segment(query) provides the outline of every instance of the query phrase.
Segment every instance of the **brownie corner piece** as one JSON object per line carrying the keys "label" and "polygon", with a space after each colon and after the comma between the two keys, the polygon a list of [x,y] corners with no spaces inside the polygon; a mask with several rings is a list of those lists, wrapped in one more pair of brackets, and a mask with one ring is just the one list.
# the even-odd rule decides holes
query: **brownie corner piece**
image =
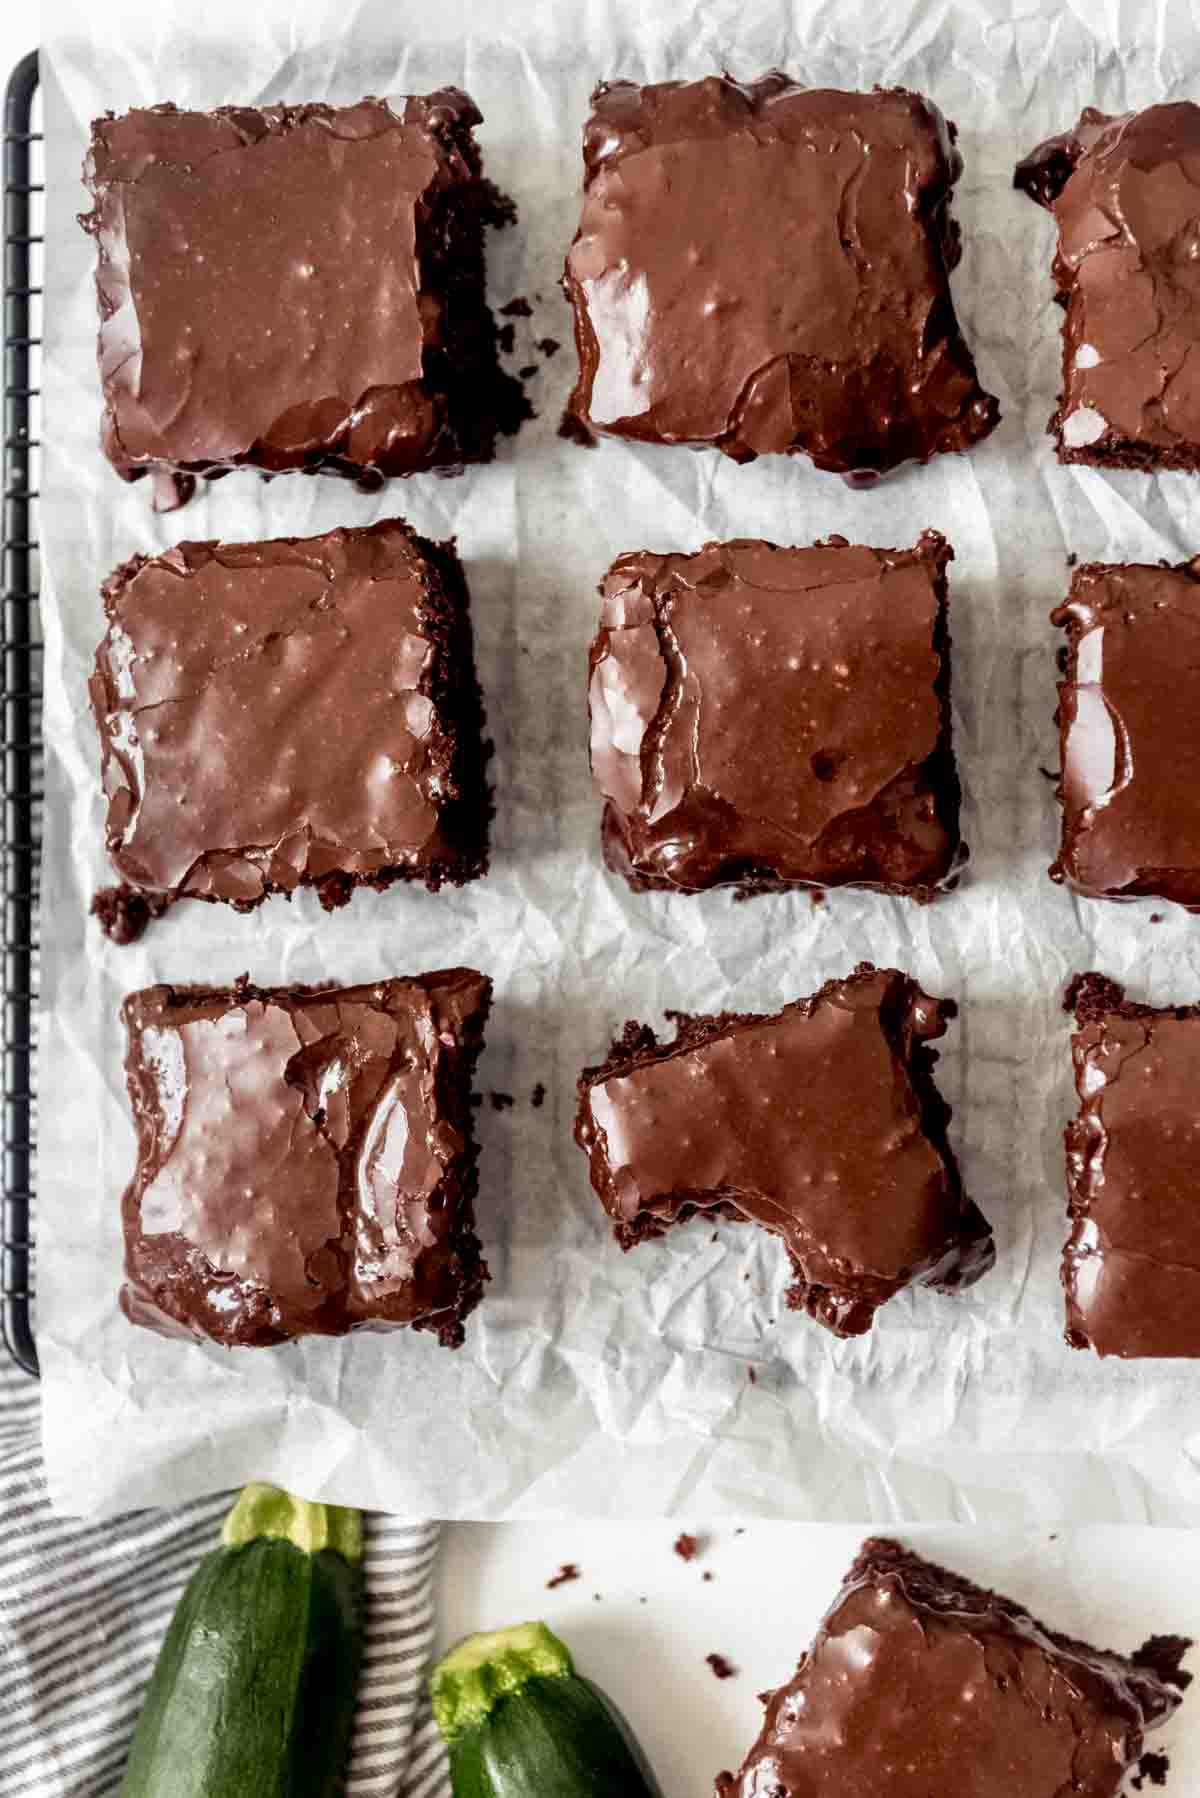
{"label": "brownie corner piece", "polygon": [[717,1798],[809,1798],[817,1793],[887,1792],[890,1798],[924,1798],[961,1789],[968,1769],[970,1790],[998,1798],[1117,1798],[1143,1750],[1144,1734],[1176,1711],[1186,1675],[1173,1682],[1142,1659],[1100,1650],[1048,1628],[1015,1602],[952,1573],[894,1541],[878,1538],[866,1541],[791,1680],[765,1696],[764,1726],[738,1772],[718,1776]]}
{"label": "brownie corner piece", "polygon": [[[568,412],[582,429],[656,443],[715,447],[739,462],[767,453],[805,453],[819,468],[861,477],[974,444],[995,428],[997,402],[982,390],[954,312],[947,275],[961,253],[949,200],[962,166],[951,128],[929,100],[900,88],[857,93],[807,89],[777,71],[749,84],[720,75],[693,82],[601,84],[584,135],[584,196],[580,226],[567,258],[564,285],[574,311],[579,374]],[[851,199],[865,179],[872,196],[869,209]]]}
{"label": "brownie corner piece", "polygon": [[595,783],[604,803],[601,831],[605,861],[635,889],[694,893],[724,885],[750,891],[865,886],[923,901],[954,884],[966,853],[960,835],[960,789],[952,742],[946,567],[954,552],[940,534],[928,530],[910,550],[874,549],[836,539],[802,548],[749,539],[709,543],[693,554],[628,553],[617,559],[603,583],[600,623],[589,658],[590,757]]}
{"label": "brownie corner piece", "polygon": [[1200,704],[1200,665],[1192,651],[1200,625],[1200,560],[1179,564],[1084,564],[1075,569],[1068,598],[1051,616],[1067,635],[1057,714],[1061,753],[1061,844],[1050,874],[1083,896],[1100,899],[1162,898],[1192,910],[1200,909],[1200,791],[1187,750]]}
{"label": "brownie corner piece", "polygon": [[106,841],[121,886],[96,897],[101,924],[119,941],[131,941],[152,917],[186,896],[250,909],[272,894],[313,886],[327,908],[343,904],[358,885],[383,888],[399,880],[460,884],[486,873],[491,805],[481,696],[475,672],[467,584],[452,544],[423,540],[399,519],[367,527],[251,544],[183,543],[157,557],[137,557],[114,572],[102,589],[108,622],[89,685],[107,799]]}
{"label": "brownie corner piece", "polygon": [[1194,1196],[1200,1179],[1200,1148],[1195,1123],[1197,1094],[1200,1090],[1200,1006],[1154,1007],[1128,1000],[1123,985],[1097,973],[1076,974],[1066,989],[1065,1003],[1076,1019],[1071,1041],[1078,1110],[1064,1132],[1070,1234],[1063,1250],[1061,1273],[1066,1305],[1066,1339],[1072,1347],[1121,1358],[1200,1358],[1200,1222]]}
{"label": "brownie corner piece", "polygon": [[1062,332],[1062,391],[1050,424],[1060,461],[1124,469],[1200,470],[1200,283],[1194,251],[1196,214],[1200,199],[1200,106],[1188,101],[1153,105],[1139,112],[1112,117],[1088,107],[1074,128],[1040,144],[1017,167],[1013,182],[1054,216],[1059,236],[1052,274],[1064,313]]}
{"label": "brownie corner piece", "polygon": [[489,1276],[472,1219],[477,1180],[471,1085],[491,998],[491,981],[474,970],[459,968],[356,987],[218,988],[156,986],[131,994],[124,1003],[127,1083],[137,1139],[136,1166],[122,1203],[126,1258],[121,1307],[131,1322],[165,1333],[232,1346],[267,1346],[305,1335],[411,1326],[454,1348]]}
{"label": "brownie corner piece", "polygon": [[467,94],[448,88],[391,105],[371,96],[354,105],[227,107],[201,113],[164,105],[97,120],[84,170],[94,207],[81,221],[96,243],[104,451],[124,479],[150,474],[184,498],[194,478],[248,465],[266,473],[325,469],[370,484],[425,468],[448,470],[492,457],[496,431],[513,432],[529,411],[520,384],[499,369],[497,331],[484,291],[484,229],[512,218],[513,206],[485,179],[473,129],[481,116]]}
{"label": "brownie corner piece", "polygon": [[946,1132],[951,1111],[934,1084],[932,1041],[943,1035],[954,1004],[930,998],[907,975],[866,965],[773,1015],[727,1013],[678,1019],[675,1040],[660,1043],[649,1027],[630,1023],[603,1064],[582,1071],[575,1139],[588,1157],[592,1185],[625,1250],[697,1215],[754,1223],[782,1239],[794,1279],[787,1301],[841,1337],[866,1333],[881,1305],[912,1282],[951,1291],[970,1285],[992,1267],[995,1250],[989,1225],[965,1194]]}

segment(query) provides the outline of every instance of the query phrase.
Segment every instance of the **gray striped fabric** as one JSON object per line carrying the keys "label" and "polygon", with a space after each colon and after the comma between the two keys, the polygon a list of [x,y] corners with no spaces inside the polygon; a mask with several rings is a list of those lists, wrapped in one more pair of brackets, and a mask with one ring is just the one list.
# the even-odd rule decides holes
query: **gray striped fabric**
{"label": "gray striped fabric", "polygon": [[[53,1517],[46,1502],[40,1458],[37,1385],[0,1360],[0,1793],[5,1798],[94,1798],[118,1790],[127,1743],[161,1637],[190,1572],[216,1538],[229,1498],[209,1498],[173,1512],[145,1512],[95,1527]],[[438,1526],[371,1516],[367,1532],[367,1652],[347,1798],[449,1798],[444,1758],[422,1694],[433,1633],[433,1579]]]}

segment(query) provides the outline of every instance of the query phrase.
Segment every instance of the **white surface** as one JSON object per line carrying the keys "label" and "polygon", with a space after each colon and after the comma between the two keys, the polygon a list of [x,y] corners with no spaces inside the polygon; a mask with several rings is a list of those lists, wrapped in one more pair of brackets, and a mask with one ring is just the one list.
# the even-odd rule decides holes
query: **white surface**
{"label": "white surface", "polygon": [[[738,1537],[730,1524],[714,1529],[700,1559],[686,1565],[671,1550],[678,1526],[660,1523],[450,1527],[445,1533],[440,1608],[441,1651],[468,1633],[541,1617],[566,1640],[581,1670],[600,1684],[628,1716],[669,1798],[706,1798],[716,1772],[737,1765],[757,1734],[762,1714],[755,1695],[788,1679],[861,1544],[861,1529],[753,1523]],[[905,1529],[903,1539],[931,1558],[1026,1605],[1046,1626],[1119,1652],[1131,1653],[1152,1634],[1195,1633],[1200,1582],[1200,1536],[1193,1532],[1099,1528],[1018,1534],[948,1527]],[[1194,1687],[1174,1719],[1149,1737],[1147,1746],[1171,1756],[1167,1798],[1193,1798],[1200,1789],[1200,1687]],[[704,1661],[709,1652],[723,1653],[738,1669],[736,1678],[718,1682]],[[545,1583],[565,1561],[579,1564],[582,1579],[549,1592]]]}
{"label": "white surface", "polygon": [[19,60],[29,51],[37,47],[39,37],[38,22],[41,7],[6,7],[0,14],[0,66],[4,79]]}
{"label": "white surface", "polygon": [[[1200,48],[1190,7],[1175,0],[1073,8],[1042,0],[798,2],[604,0],[564,7],[545,0],[220,3],[121,22],[89,0],[58,0],[46,22],[52,51],[46,497],[48,782],[42,1091],[39,1290],[47,1466],[57,1504],[88,1511],[162,1502],[255,1475],[321,1498],[448,1516],[694,1513],[838,1518],[1200,1521],[1200,1376],[1194,1366],[1102,1363],[1064,1348],[1057,1262],[1065,1229],[1060,1135],[1070,1096],[1062,985],[1070,970],[1096,963],[1155,1000],[1197,997],[1199,924],[1164,906],[1085,907],[1045,880],[1057,828],[1050,787],[1037,770],[1054,762],[1054,639],[1046,615],[1067,584],[1066,556],[1179,560],[1196,550],[1196,482],[1058,468],[1044,430],[1058,381],[1050,221],[1010,187],[1014,159],[1093,101],[1113,111],[1200,87]],[[565,349],[536,383],[540,418],[492,465],[457,481],[414,479],[371,499],[338,482],[231,475],[179,516],[153,517],[146,485],[122,487],[98,452],[91,249],[75,222],[87,121],[107,105],[356,97],[460,81],[481,101],[489,172],[519,200],[521,225],[493,242],[492,294],[544,296],[518,340],[570,334],[555,279],[578,215],[579,131],[595,76],[757,71],[779,61],[816,82],[904,81],[931,94],[962,127],[960,315],[1005,422],[983,447],[856,493],[798,460],[764,459],[742,469],[712,454],[608,444],[586,454],[554,434],[573,359]],[[123,557],[189,536],[301,534],[397,509],[433,535],[457,530],[473,593],[480,668],[498,746],[494,872],[464,892],[367,894],[326,918],[310,895],[242,918],[222,907],[183,905],[134,951],[102,943],[85,910],[106,869],[94,737],[82,694],[101,620],[97,583]],[[113,1305],[122,1262],[117,1200],[132,1165],[117,1008],[125,990],[153,978],[357,979],[473,958],[497,978],[497,999],[480,1084],[518,1095],[513,1112],[483,1111],[481,1231],[495,1278],[457,1356],[420,1337],[372,1337],[228,1354],[133,1331]],[[595,584],[617,551],[751,533],[800,544],[837,530],[871,543],[907,544],[928,524],[950,536],[956,727],[973,861],[961,891],[926,910],[872,895],[699,899],[635,896],[603,874],[585,752],[584,651],[595,624]],[[773,1008],[866,956],[899,964],[963,1007],[940,1069],[970,1190],[997,1229],[998,1270],[961,1298],[905,1294],[861,1341],[841,1344],[780,1304],[788,1273],[779,1243],[752,1229],[692,1227],[621,1257],[570,1138],[574,1080],[625,1018],[686,1009]],[[544,1110],[527,1104],[537,1080],[551,1089]]]}

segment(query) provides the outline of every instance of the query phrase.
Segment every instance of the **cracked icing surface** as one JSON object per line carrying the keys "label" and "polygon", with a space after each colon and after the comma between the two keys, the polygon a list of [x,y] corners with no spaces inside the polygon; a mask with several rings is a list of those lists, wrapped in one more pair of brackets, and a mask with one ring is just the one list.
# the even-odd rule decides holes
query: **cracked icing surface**
{"label": "cracked icing surface", "polygon": [[597,786],[606,799],[603,829],[606,860],[634,884],[693,892],[717,885],[868,885],[928,898],[960,862],[959,790],[949,739],[949,659],[944,614],[944,570],[952,552],[939,535],[928,531],[912,551],[869,550],[838,539],[811,548],[787,549],[751,539],[708,545],[693,555],[627,554],[614,563],[602,587],[602,621],[590,657],[591,762]]}
{"label": "cracked icing surface", "polygon": [[107,843],[116,869],[137,891],[172,898],[188,895],[254,905],[270,891],[335,881],[334,902],[354,880],[470,878],[485,866],[486,798],[479,759],[478,712],[465,593],[452,549],[427,544],[397,520],[367,528],[256,544],[185,543],[153,559],[138,557],[117,571],[103,589],[109,624],[90,685],[108,798]]}
{"label": "cracked icing surface", "polygon": [[1075,571],[1068,600],[1051,615],[1068,636],[1067,667],[1058,691],[1062,770],[1059,792],[1063,811],[1061,848],[1050,873],[1084,895],[1095,897],[1152,895],[1200,909],[1200,742],[1193,724],[1200,709],[1200,571],[1190,562],[1176,566],[1086,564]]}
{"label": "cracked icing surface", "polygon": [[[482,180],[471,128],[481,117],[467,95],[451,88],[403,102],[399,112],[373,98],[352,106],[230,107],[203,114],[162,106],[97,120],[84,173],[95,207],[81,222],[96,239],[105,452],[123,477],[178,469],[201,473],[245,463],[267,470],[322,466],[373,479],[490,457],[494,415],[513,384],[495,370],[494,332],[483,302],[479,229],[512,213]],[[454,372],[438,365],[442,351],[454,351],[475,367],[477,420],[466,424],[455,415]],[[464,300],[450,297],[456,273],[477,288]],[[462,207],[463,217],[448,228],[445,207]]]}
{"label": "cracked icing surface", "polygon": [[1181,101],[1114,118],[1087,108],[1075,129],[1041,145],[1017,167],[1015,183],[1054,214],[1059,230],[1053,275],[1066,312],[1063,330],[1063,392],[1049,428],[1058,435],[1060,460],[1117,466],[1194,468],[1200,458],[1200,106]]}
{"label": "cracked icing surface", "polygon": [[1200,1357],[1200,1218],[1195,1197],[1200,1180],[1200,1014],[1195,1009],[1161,1010],[1125,1003],[1123,988],[1096,975],[1074,982],[1069,996],[1081,1024],[1071,1042],[1080,1109],[1065,1135],[1071,1227],[1061,1266],[1067,1309],[1067,1339],[1075,1348],[1094,1348],[1100,1355]]}
{"label": "cracked icing surface", "polygon": [[959,1579],[884,1538],[865,1544],[793,1679],[768,1695],[762,1732],[737,1775],[720,1775],[717,1798],[916,1798],[955,1793],[960,1798],[1117,1798],[1142,1749],[1143,1731],[1162,1722],[1178,1705],[1180,1693],[1138,1664],[1053,1633],[1015,1603]]}
{"label": "cracked icing surface", "polygon": [[584,140],[585,196],[579,231],[568,256],[564,284],[574,307],[580,373],[570,410],[589,429],[653,441],[713,445],[740,461],[766,452],[805,452],[822,468],[843,472],[886,469],[906,460],[968,447],[994,428],[997,403],[982,391],[955,319],[946,277],[958,257],[958,235],[948,216],[949,195],[962,165],[946,123],[929,101],[900,89],[865,94],[803,89],[774,73],[746,86],[716,76],[693,84],[603,84],[596,90]]}
{"label": "cracked icing surface", "polygon": [[138,1138],[137,1168],[123,1200],[127,1278],[121,1305],[131,1320],[170,1334],[191,1334],[231,1345],[262,1345],[305,1334],[410,1324],[433,1330],[451,1347],[462,1339],[461,1320],[477,1301],[486,1273],[472,1229],[474,1147],[470,1135],[470,1076],[490,998],[490,982],[469,969],[344,989],[150,988],[130,996],[124,1007],[129,1091]]}
{"label": "cracked icing surface", "polygon": [[589,1156],[592,1183],[626,1248],[702,1211],[755,1223],[783,1239],[796,1279],[788,1300],[841,1336],[869,1330],[876,1308],[915,1278],[948,1288],[969,1284],[992,1266],[994,1250],[988,1225],[965,1196],[943,1131],[949,1113],[931,1083],[929,1041],[942,1035],[954,1008],[932,999],[900,973],[866,967],[773,1015],[683,1020],[675,1043],[659,1046],[650,1032],[630,1025],[605,1066],[584,1070],[575,1138]]}

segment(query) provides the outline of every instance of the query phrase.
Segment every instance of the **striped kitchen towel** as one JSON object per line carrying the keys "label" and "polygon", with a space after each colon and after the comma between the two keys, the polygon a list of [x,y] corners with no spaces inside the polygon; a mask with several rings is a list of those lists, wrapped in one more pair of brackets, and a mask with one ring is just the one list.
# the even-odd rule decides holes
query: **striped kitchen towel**
{"label": "striped kitchen towel", "polygon": [[[187,1578],[217,1536],[230,1496],[206,1499],[172,1512],[143,1512],[96,1526],[57,1518],[49,1512],[41,1467],[37,1385],[0,1358],[0,1793],[5,1798],[96,1798],[118,1790],[128,1741],[161,1638]],[[445,1761],[422,1691],[434,1633],[433,1574],[438,1542],[438,1526],[370,1516],[367,1531],[367,1649],[347,1798],[449,1798]]]}

